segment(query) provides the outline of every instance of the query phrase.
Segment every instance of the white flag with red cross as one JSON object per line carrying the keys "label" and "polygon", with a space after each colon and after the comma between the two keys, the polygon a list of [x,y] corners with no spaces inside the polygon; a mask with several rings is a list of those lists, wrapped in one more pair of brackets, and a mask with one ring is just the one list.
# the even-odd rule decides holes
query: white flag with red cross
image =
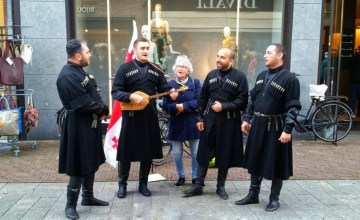
{"label": "white flag with red cross", "polygon": [[[107,132],[105,137],[104,150],[106,158],[106,162],[108,163],[115,168],[117,164],[116,155],[117,157],[118,144],[121,127],[122,117],[122,112],[119,101],[115,100],[114,102],[112,114],[110,120],[110,122],[107,129]],[[136,39],[137,39],[138,35],[136,23],[133,19],[133,33],[132,37],[125,62],[129,62],[133,60],[134,53],[133,50],[133,44]]]}

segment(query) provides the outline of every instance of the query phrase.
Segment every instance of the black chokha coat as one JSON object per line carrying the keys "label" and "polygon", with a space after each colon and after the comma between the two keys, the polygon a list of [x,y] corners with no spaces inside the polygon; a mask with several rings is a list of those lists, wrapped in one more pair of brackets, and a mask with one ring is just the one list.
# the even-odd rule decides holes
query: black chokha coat
{"label": "black chokha coat", "polygon": [[[289,110],[293,108],[301,110],[301,104],[299,100],[300,96],[300,85],[298,80],[294,74],[282,67],[277,68],[277,73],[271,73],[276,74],[271,80],[269,77],[269,70],[260,73],[257,78],[255,86],[250,92],[252,101],[245,113],[244,120],[249,121],[254,116],[251,127],[244,156],[244,168],[247,168],[250,174],[261,176],[267,179],[273,180],[275,178],[286,180],[293,174],[292,141],[286,143],[282,143],[278,140],[283,132],[290,133],[295,125]],[[270,118],[258,116],[253,112],[258,112],[264,115],[281,115],[283,116]]]}
{"label": "black chokha coat", "polygon": [[[218,70],[214,70],[209,73],[204,81],[198,102],[197,120],[204,123],[204,129],[201,133],[197,156],[197,160],[199,164],[207,166],[212,157],[210,151],[215,151],[215,166],[221,168],[242,167],[243,150],[242,133],[240,127],[241,120],[240,111],[246,108],[248,101],[248,83],[245,74],[231,67],[230,69],[225,72],[221,72]],[[216,123],[216,138],[215,149],[211,149],[213,144],[209,143],[209,135],[214,123]],[[217,113],[212,110],[211,106],[214,101],[219,101],[222,105],[222,111]]]}
{"label": "black chokha coat", "polygon": [[[96,83],[93,77],[85,72],[82,67],[69,61],[62,69],[59,75],[56,83],[59,96],[64,107],[67,110],[65,119],[62,128],[60,143],[59,164],[59,173],[65,173],[70,176],[86,176],[97,171],[100,165],[105,162],[105,157],[103,149],[100,116],[109,114],[109,109],[102,101],[96,89]],[[98,126],[92,126],[95,121]]]}
{"label": "black chokha coat", "polygon": [[[126,162],[135,161],[146,161],[154,159],[158,159],[163,158],[160,131],[155,102],[153,101],[148,104],[143,110],[129,111],[122,110],[122,121],[120,135],[118,143],[117,160]],[[161,93],[172,90],[171,89],[163,73],[148,63],[141,63],[135,60],[134,60],[120,66],[116,74],[112,89],[112,95],[113,99],[123,102],[130,102],[130,96],[133,92],[140,91],[145,93],[148,95],[155,95],[156,92]]]}

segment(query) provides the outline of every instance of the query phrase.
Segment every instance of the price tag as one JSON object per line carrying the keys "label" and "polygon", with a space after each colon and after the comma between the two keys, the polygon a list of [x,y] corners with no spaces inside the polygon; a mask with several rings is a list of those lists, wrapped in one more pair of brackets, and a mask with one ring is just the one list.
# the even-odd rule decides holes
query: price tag
{"label": "price tag", "polygon": [[7,61],[10,66],[11,64],[12,66],[13,62],[9,57],[5,60]]}

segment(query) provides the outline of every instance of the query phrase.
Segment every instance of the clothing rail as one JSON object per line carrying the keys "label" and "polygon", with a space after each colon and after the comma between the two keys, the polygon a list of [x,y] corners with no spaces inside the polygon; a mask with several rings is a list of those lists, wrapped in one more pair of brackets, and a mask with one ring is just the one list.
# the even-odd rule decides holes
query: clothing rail
{"label": "clothing rail", "polygon": [[[19,93],[19,95],[31,95],[35,93],[36,92],[32,89],[20,89],[8,90],[5,88],[0,88],[0,95],[1,95],[5,92],[25,92],[23,93]],[[14,95],[13,93],[10,94]],[[28,93],[25,93],[26,92]]]}

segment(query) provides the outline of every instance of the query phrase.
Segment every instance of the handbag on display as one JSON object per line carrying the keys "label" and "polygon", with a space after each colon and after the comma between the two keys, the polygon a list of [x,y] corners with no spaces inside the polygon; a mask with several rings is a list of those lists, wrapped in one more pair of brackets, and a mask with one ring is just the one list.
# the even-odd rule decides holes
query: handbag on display
{"label": "handbag on display", "polygon": [[39,117],[38,112],[34,105],[34,103],[31,95],[30,97],[29,95],[28,100],[28,106],[24,113],[24,119],[23,121],[25,125],[25,132],[27,133],[29,132],[31,127],[35,127],[37,126],[39,121]]}
{"label": "handbag on display", "polygon": [[[7,98],[10,104],[10,108],[12,109],[17,108],[17,104],[11,93],[11,91],[6,90],[5,98]],[[4,99],[0,102],[1,104],[1,109],[5,109],[6,108],[6,104]]]}
{"label": "handbag on display", "polygon": [[11,109],[9,103],[7,99],[3,96],[2,98],[1,96],[1,100],[5,100],[6,105],[6,109],[4,109],[0,110],[0,136],[9,136],[18,135],[20,131],[19,130],[19,110],[13,109]]}
{"label": "handbag on display", "polygon": [[[18,85],[22,85],[24,84],[23,59],[21,58],[16,57],[14,50],[13,44],[10,40],[6,40],[6,48],[4,54],[4,55],[0,60],[0,84],[5,85],[15,86]],[[8,54],[9,50],[11,54],[10,55]],[[12,56],[10,59],[10,56],[11,55]]]}
{"label": "handbag on display", "polygon": [[33,49],[31,45],[27,44],[24,44],[24,40],[21,40],[21,45],[15,45],[15,53],[16,57],[18,57],[22,58],[24,63],[27,64],[29,64],[32,58]]}

